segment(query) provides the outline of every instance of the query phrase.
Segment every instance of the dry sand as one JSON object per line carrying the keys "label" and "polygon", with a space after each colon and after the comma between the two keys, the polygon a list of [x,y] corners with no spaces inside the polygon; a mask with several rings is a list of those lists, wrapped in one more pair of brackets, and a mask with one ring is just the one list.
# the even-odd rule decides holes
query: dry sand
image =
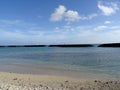
{"label": "dry sand", "polygon": [[5,72],[0,72],[0,90],[120,90],[120,81],[112,80],[96,80],[81,79],[68,77],[62,76],[44,75],[40,75],[24,74],[9,73]]}

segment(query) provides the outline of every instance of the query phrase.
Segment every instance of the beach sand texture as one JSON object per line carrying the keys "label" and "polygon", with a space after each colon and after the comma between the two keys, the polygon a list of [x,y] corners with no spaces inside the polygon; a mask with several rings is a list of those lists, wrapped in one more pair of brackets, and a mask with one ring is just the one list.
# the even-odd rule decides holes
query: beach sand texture
{"label": "beach sand texture", "polygon": [[0,72],[0,90],[120,90],[120,81],[112,80],[92,80],[72,78],[70,77],[58,76],[40,75],[20,74],[12,73]]}

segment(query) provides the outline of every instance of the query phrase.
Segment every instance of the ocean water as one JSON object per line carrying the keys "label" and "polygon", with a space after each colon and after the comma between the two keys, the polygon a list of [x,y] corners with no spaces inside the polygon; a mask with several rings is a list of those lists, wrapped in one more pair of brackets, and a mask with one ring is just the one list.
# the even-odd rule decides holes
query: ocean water
{"label": "ocean water", "polygon": [[[72,48],[68,48],[50,47],[21,47],[11,48],[8,47],[4,48],[0,48],[0,70],[4,68],[7,68],[5,69],[11,68],[12,71],[12,66],[16,65],[16,67],[19,66],[26,65],[34,66],[38,68],[39,68],[39,66],[49,67],[62,69],[71,70],[75,70],[79,71],[80,70],[85,71],[89,71],[101,73],[106,73],[110,74],[119,75],[120,77],[120,48],[102,48],[98,47]],[[8,68],[6,67],[9,66]]]}

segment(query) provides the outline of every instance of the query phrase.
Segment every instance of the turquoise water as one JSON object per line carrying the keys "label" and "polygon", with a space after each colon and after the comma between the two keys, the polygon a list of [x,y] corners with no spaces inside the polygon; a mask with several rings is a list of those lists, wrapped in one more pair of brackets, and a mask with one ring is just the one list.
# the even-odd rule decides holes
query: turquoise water
{"label": "turquoise water", "polygon": [[47,66],[57,68],[61,68],[75,70],[91,71],[98,72],[114,74],[120,75],[120,48],[100,48],[96,47],[80,48],[67,48],[49,47],[27,47],[11,48],[7,47],[5,48],[0,48],[0,68],[5,65],[31,65],[39,67],[40,66]]}

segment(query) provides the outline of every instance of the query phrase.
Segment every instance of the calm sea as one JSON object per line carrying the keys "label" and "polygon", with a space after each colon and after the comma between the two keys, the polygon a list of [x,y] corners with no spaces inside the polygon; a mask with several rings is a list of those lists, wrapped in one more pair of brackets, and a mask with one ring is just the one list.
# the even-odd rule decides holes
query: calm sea
{"label": "calm sea", "polygon": [[5,48],[0,48],[0,70],[4,68],[7,68],[7,66],[8,66],[12,68],[13,65],[27,65],[25,66],[29,65],[38,67],[41,66],[48,66],[50,67],[63,69],[76,70],[91,71],[103,73],[108,73],[113,74],[120,75],[120,48],[100,48],[96,47],[80,48],[67,48],[49,47],[21,47],[11,48],[7,47]]}

